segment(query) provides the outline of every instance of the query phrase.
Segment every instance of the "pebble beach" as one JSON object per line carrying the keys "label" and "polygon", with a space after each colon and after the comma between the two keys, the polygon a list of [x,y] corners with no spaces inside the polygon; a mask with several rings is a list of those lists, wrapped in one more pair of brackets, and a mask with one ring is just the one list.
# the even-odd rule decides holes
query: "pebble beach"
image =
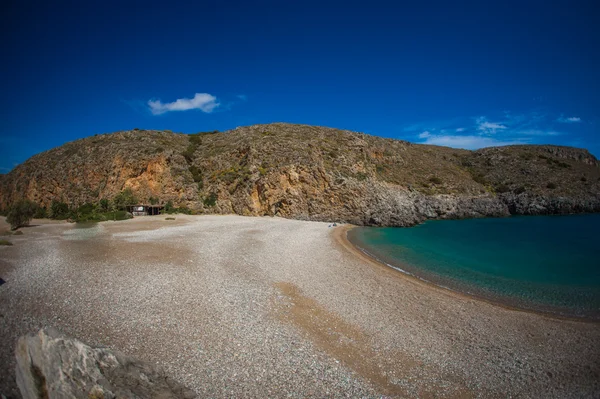
{"label": "pebble beach", "polygon": [[[325,223],[262,217],[177,215],[175,221],[159,217],[141,217],[126,221],[101,223],[80,228],[72,224],[35,221],[21,235],[4,237],[14,245],[0,247],[0,277],[7,282],[0,286],[0,394],[20,398],[14,379],[14,346],[19,336],[51,326],[90,345],[109,347],[161,367],[166,374],[197,392],[200,397],[383,398],[504,398],[508,397],[565,398],[600,397],[600,323],[565,319],[502,307],[427,284],[366,258],[346,240],[347,225],[331,228]],[[2,217],[0,229],[7,227]]]}

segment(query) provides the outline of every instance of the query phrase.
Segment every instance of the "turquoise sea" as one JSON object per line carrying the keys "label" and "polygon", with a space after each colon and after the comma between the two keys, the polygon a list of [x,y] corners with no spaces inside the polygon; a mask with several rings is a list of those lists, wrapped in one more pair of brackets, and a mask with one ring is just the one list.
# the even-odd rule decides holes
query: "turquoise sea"
{"label": "turquoise sea", "polygon": [[550,216],[529,216],[460,220],[428,221],[421,225],[409,228],[384,228],[362,227],[349,230],[348,239],[369,255],[403,272],[444,287],[521,308],[555,313],[571,316],[600,319],[600,214],[586,215]]}

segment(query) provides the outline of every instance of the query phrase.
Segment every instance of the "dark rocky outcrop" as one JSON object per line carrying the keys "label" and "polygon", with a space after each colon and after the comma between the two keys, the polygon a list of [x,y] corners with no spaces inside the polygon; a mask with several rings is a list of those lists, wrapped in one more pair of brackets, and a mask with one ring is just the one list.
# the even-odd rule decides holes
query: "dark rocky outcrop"
{"label": "dark rocky outcrop", "polygon": [[348,131],[312,126],[276,123],[243,127],[221,133],[177,134],[166,131],[138,130],[99,135],[76,141],[37,155],[0,178],[0,210],[21,198],[27,198],[47,207],[55,199],[75,206],[112,197],[128,186],[143,202],[152,197],[186,207],[197,213],[234,213],[242,215],[274,215],[298,219],[349,222],[362,225],[409,226],[427,219],[502,216],[513,214],[556,214],[580,212],[597,212],[600,208],[600,167],[597,159],[586,150],[552,145],[524,145],[488,148],[472,151],[416,144]]}
{"label": "dark rocky outcrop", "polygon": [[19,339],[16,350],[17,365],[16,370],[17,384],[24,399],[80,398],[84,399],[149,398],[163,399],[172,398],[196,398],[195,393],[168,377],[150,365],[136,360],[120,353],[101,348],[92,348],[79,341],[64,336],[54,330],[41,330],[35,335],[26,336]]}

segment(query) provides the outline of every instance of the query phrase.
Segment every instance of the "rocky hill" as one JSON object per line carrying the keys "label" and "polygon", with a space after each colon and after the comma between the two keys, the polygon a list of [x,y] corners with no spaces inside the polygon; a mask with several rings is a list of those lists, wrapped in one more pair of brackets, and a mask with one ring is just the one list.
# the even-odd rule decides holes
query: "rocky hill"
{"label": "rocky hill", "polygon": [[6,175],[0,176],[0,210],[21,198],[27,198],[47,207],[55,199],[74,206],[111,198],[128,186],[143,203],[153,197],[164,203],[170,200],[197,213],[235,213],[243,215],[273,215],[300,219],[349,222],[362,225],[409,226],[429,218],[460,218],[517,214],[550,214],[600,211],[600,167],[597,159],[586,150],[559,146],[508,146],[471,151],[417,144],[324,127],[276,123],[243,127],[220,133],[215,132],[186,135],[167,131],[135,130],[95,136],[75,141],[34,156]]}

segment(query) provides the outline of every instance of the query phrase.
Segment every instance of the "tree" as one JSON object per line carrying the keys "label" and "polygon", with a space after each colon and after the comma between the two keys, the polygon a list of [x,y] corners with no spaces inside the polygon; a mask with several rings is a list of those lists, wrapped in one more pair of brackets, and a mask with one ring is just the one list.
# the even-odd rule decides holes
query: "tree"
{"label": "tree", "polygon": [[18,229],[20,227],[27,226],[34,215],[38,207],[37,204],[29,200],[24,199],[19,201],[11,206],[8,214],[6,220],[11,225],[11,229],[14,230]]}
{"label": "tree", "polygon": [[36,210],[34,216],[34,218],[42,219],[48,217],[48,213],[46,208],[42,206],[38,205],[36,205]]}
{"label": "tree", "polygon": [[126,188],[114,197],[113,201],[116,207],[120,209],[124,208],[128,205],[135,205],[137,202],[137,198],[135,197],[131,188]]}
{"label": "tree", "polygon": [[50,217],[54,219],[65,219],[69,217],[70,212],[69,207],[66,203],[53,200],[51,204],[50,211]]}
{"label": "tree", "polygon": [[90,203],[85,203],[77,208],[76,213],[75,211],[76,217],[77,222],[84,222],[94,220],[98,217],[97,212],[97,205]]}
{"label": "tree", "polygon": [[110,210],[111,206],[110,202],[109,200],[104,198],[99,201],[100,208],[103,212],[107,212]]}

